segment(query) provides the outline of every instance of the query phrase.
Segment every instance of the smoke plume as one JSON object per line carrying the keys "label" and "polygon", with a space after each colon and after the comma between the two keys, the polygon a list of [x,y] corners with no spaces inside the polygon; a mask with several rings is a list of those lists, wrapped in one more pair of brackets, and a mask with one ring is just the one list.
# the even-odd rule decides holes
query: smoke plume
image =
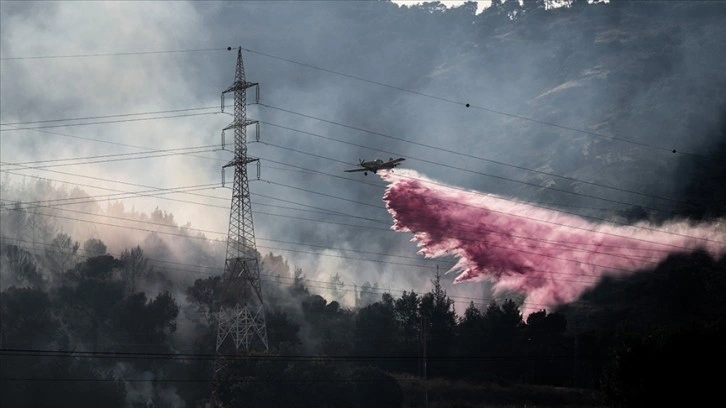
{"label": "smoke plume", "polygon": [[579,217],[494,195],[459,189],[425,178],[414,171],[405,169],[381,173],[381,177],[390,183],[383,198],[394,220],[393,230],[413,233],[422,255],[432,258],[453,255],[459,260],[450,271],[459,273],[454,282],[492,280],[495,293],[513,289],[524,294],[526,302],[543,307],[550,307],[575,300],[586,290],[595,286],[604,275],[624,276],[639,270],[652,268],[670,253],[703,249],[713,255],[723,254],[726,249],[726,236],[722,222],[703,223],[695,226],[686,222],[670,222],[656,226],[646,223],[623,225],[605,222],[595,223]]}

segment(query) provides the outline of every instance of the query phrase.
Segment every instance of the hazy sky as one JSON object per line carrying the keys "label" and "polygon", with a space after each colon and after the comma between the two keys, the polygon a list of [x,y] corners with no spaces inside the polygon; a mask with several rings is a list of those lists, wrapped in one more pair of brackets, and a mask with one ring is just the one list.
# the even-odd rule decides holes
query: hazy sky
{"label": "hazy sky", "polygon": [[[310,279],[325,279],[338,271],[347,283],[377,281],[381,287],[425,289],[437,263],[422,260],[408,234],[388,231],[390,218],[381,199],[385,185],[377,176],[342,172],[362,159],[406,157],[405,166],[449,184],[536,201],[571,205],[589,212],[652,205],[654,199],[548,177],[552,173],[659,195],[676,194],[677,159],[668,150],[708,152],[708,130],[718,122],[720,96],[711,91],[723,82],[723,29],[683,23],[679,44],[662,44],[659,18],[670,13],[661,6],[650,18],[649,47],[618,30],[622,14],[610,5],[594,5],[604,13],[597,26],[580,35],[554,14],[541,16],[518,34],[505,28],[490,33],[483,18],[460,8],[433,15],[383,2],[4,2],[0,3],[0,83],[1,161],[35,167],[73,162],[26,163],[37,161],[206,146],[197,150],[219,149],[220,133],[233,117],[219,112],[220,92],[233,82],[237,46],[242,46],[248,82],[259,82],[262,106],[249,106],[248,116],[261,121],[261,143],[250,143],[249,154],[262,160],[261,180],[252,165],[249,170],[257,244],[262,254],[273,250],[304,269]],[[148,213],[156,208],[172,213],[178,223],[205,230],[208,238],[225,239],[231,190],[219,188],[221,166],[231,158],[230,151],[219,151],[33,169],[4,165],[2,183],[32,182],[35,175],[80,186],[90,195],[216,184],[218,188],[168,196],[185,202],[150,197],[123,200],[125,208]],[[111,117],[80,122],[134,120],[115,123],[28,129],[74,122],[26,122],[162,111],[169,113]],[[96,225],[94,234],[111,245],[123,230]],[[620,137],[660,149],[608,141],[567,127]],[[457,287],[456,292],[478,297],[484,291],[480,283]],[[635,75],[643,75],[641,90],[618,86]],[[585,195],[571,197],[538,186],[577,191]],[[150,120],[137,119],[185,114],[202,115]],[[625,204],[592,199],[592,195],[621,201]],[[685,132],[697,122],[704,132]],[[355,261],[348,258],[375,259],[386,263]],[[254,128],[248,128],[249,142],[255,141]],[[689,101],[707,102],[695,109]],[[349,216],[319,213],[332,210]],[[517,115],[543,122],[520,120]]]}

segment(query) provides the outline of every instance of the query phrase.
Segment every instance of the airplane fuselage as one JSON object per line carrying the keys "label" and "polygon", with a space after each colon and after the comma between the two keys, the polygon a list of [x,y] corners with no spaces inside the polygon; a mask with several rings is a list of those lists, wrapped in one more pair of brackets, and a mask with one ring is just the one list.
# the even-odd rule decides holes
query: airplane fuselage
{"label": "airplane fuselage", "polygon": [[361,168],[356,169],[344,170],[347,172],[359,171],[363,171],[365,176],[369,170],[375,174],[376,174],[378,170],[385,169],[393,169],[400,164],[401,160],[402,161],[406,159],[400,158],[395,160],[391,159],[385,163],[383,160],[379,159],[372,161],[365,161],[361,160],[360,163]]}

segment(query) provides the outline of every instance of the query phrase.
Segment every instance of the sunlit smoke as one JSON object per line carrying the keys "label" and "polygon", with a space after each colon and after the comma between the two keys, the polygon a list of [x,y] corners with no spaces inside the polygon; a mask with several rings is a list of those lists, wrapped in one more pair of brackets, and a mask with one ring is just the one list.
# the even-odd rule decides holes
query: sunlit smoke
{"label": "sunlit smoke", "polygon": [[459,272],[454,282],[490,280],[494,283],[494,291],[515,290],[525,294],[527,303],[546,308],[576,300],[586,290],[595,286],[604,275],[624,275],[653,267],[670,253],[703,249],[716,256],[726,251],[726,236],[722,222],[692,226],[684,222],[655,226],[645,223],[626,226],[608,223],[594,223],[575,216],[493,195],[459,189],[426,178],[411,170],[396,170],[392,172],[381,172],[380,176],[390,183],[383,198],[394,220],[393,230],[413,233],[422,255],[432,258],[455,254],[459,262],[448,272]]}

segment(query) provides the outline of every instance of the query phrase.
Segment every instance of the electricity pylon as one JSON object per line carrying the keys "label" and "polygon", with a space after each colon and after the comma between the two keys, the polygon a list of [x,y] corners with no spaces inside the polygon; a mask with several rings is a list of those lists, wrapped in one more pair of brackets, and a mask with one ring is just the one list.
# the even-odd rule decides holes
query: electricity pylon
{"label": "electricity pylon", "polygon": [[[222,131],[223,145],[225,131],[232,129],[234,133],[234,158],[223,168],[234,167],[234,175],[225,266],[223,277],[223,292],[219,300],[219,310],[217,314],[218,326],[216,344],[217,355],[239,354],[241,349],[245,352],[255,349],[268,351],[268,346],[264,306],[251,209],[247,165],[258,160],[247,156],[247,126],[259,123],[246,117],[246,92],[248,88],[256,87],[256,99],[259,99],[259,83],[246,82],[241,50],[241,46],[238,50],[234,84],[222,92],[222,111],[224,111],[224,98],[227,93],[234,92],[234,121]],[[224,358],[217,358],[215,362],[215,372],[224,366]]]}

